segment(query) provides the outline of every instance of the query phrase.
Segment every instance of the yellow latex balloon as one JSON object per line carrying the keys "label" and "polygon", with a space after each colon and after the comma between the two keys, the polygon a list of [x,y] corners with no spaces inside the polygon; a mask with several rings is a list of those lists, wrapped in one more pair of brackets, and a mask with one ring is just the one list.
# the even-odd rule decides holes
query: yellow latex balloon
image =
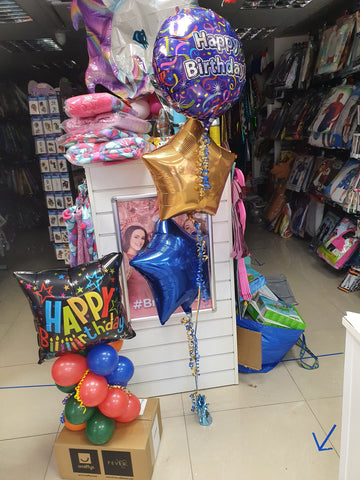
{"label": "yellow latex balloon", "polygon": [[152,175],[158,195],[159,211],[160,220],[164,220],[183,213],[200,212],[212,215],[216,214],[224,187],[236,155],[225,149],[216,145],[210,138],[209,148],[208,167],[208,177],[211,188],[204,191],[201,185],[201,169],[198,164],[201,159],[200,149],[201,139],[204,129],[201,123],[195,119],[189,119],[172,139],[165,145],[149,153],[143,155],[142,159]]}

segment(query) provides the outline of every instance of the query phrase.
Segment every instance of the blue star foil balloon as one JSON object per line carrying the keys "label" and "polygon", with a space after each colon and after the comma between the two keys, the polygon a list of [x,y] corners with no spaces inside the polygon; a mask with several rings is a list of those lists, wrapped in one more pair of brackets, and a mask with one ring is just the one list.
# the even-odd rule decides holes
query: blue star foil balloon
{"label": "blue star foil balloon", "polygon": [[186,314],[191,313],[191,306],[198,294],[197,273],[198,263],[196,238],[186,232],[172,219],[157,222],[153,236],[147,248],[137,255],[130,261],[130,265],[140,272],[146,279],[152,291],[161,325],[164,325],[174,311],[180,306]]}

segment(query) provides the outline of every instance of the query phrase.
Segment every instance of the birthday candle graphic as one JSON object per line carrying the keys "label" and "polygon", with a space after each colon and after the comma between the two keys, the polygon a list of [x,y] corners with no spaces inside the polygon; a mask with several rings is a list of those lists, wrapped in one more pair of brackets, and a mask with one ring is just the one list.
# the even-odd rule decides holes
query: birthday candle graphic
{"label": "birthday candle graphic", "polygon": [[54,348],[53,339],[51,336],[49,343],[50,341],[50,345],[49,348],[50,352],[54,352]]}
{"label": "birthday candle graphic", "polygon": [[84,344],[82,344],[80,340],[76,337],[75,336],[74,341],[82,348],[84,348]]}
{"label": "birthday candle graphic", "polygon": [[59,349],[59,336],[56,336],[55,341],[54,350],[56,353]]}
{"label": "birthday candle graphic", "polygon": [[77,345],[75,343],[73,338],[71,336],[70,338],[71,342],[71,346],[73,350],[78,351],[79,349]]}
{"label": "birthday candle graphic", "polygon": [[71,346],[68,338],[67,337],[65,338],[66,346],[67,350],[71,351]]}
{"label": "birthday candle graphic", "polygon": [[65,351],[64,340],[65,339],[61,339],[61,343],[60,348],[61,352],[64,352]]}

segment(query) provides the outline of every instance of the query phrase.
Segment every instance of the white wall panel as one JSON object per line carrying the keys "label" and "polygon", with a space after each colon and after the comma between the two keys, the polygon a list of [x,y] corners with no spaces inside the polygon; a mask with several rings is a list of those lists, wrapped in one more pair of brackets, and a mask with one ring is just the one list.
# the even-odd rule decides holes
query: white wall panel
{"label": "white wall panel", "polygon": [[[213,246],[216,306],[215,310],[201,311],[199,315],[197,334],[199,343],[200,367],[199,388],[208,388],[237,383],[236,320],[235,316],[234,293],[233,262],[230,256],[232,249],[231,204],[230,182],[228,181],[224,190],[217,213],[213,218]],[[121,352],[134,362],[135,372],[129,386],[132,392],[141,397],[161,395],[190,391],[194,390],[194,379],[188,366],[188,348],[185,327],[181,322],[182,314],[175,314],[162,326],[157,317],[143,320],[133,320],[132,325],[136,333],[136,338],[125,341]],[[140,160],[116,165],[94,165],[85,168],[99,254],[101,256],[117,250],[117,242],[113,217],[111,199],[116,196],[123,196],[149,194],[157,194],[151,175]]]}

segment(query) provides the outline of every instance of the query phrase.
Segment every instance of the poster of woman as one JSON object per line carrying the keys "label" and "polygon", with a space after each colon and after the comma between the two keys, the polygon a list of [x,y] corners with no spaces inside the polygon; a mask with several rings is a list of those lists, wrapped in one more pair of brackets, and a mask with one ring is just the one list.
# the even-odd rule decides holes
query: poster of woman
{"label": "poster of woman", "polygon": [[[137,198],[131,197],[116,197],[112,198],[114,218],[117,229],[118,243],[123,256],[123,276],[126,280],[128,307],[131,320],[157,317],[157,311],[151,290],[145,278],[130,265],[130,261],[139,253],[145,249],[150,242],[159,218],[158,200],[156,196],[142,196]],[[211,217],[205,214],[197,213],[193,216],[199,225],[207,247],[207,254],[209,258],[206,278],[208,301],[200,300],[200,310],[212,310],[214,301],[211,296],[211,244],[210,240],[211,226]],[[196,236],[196,230],[193,223],[186,214],[172,218],[188,233]],[[194,312],[197,307],[197,300],[192,307]],[[175,313],[184,313],[180,307]]]}

